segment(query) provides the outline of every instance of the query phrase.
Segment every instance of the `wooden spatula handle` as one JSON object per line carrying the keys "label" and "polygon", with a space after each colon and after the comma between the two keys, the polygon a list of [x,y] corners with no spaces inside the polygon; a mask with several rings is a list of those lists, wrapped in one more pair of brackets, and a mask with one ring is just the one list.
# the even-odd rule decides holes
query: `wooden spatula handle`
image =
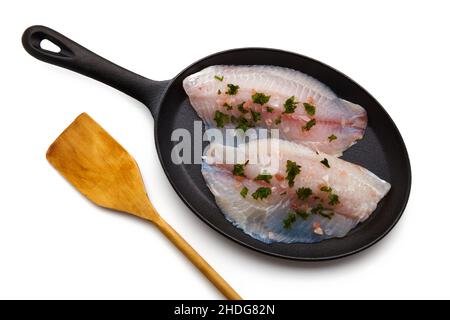
{"label": "wooden spatula handle", "polygon": [[227,299],[234,300],[240,300],[242,299],[239,295],[217,272],[194,250],[166,221],[159,217],[153,220],[155,224],[168,239],[191,261],[210,281]]}

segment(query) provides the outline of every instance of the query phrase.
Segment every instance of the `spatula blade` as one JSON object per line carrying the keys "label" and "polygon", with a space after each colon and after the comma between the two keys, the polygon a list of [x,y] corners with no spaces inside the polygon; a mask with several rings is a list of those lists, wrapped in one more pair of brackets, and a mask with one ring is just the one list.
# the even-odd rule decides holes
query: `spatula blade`
{"label": "spatula blade", "polygon": [[133,214],[151,220],[149,207],[150,205],[137,163],[128,152],[97,123],[87,113],[81,113],[49,147],[46,156],[48,160],[72,185],[93,202],[100,206]]}

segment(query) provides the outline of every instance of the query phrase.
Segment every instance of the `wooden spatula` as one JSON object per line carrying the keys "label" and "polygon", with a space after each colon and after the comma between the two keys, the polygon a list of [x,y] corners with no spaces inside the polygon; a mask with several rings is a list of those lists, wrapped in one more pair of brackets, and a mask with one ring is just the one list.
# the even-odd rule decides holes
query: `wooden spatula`
{"label": "wooden spatula", "polygon": [[49,148],[47,152],[47,159],[59,172],[83,194],[94,203],[100,206],[132,214],[154,223],[158,228],[219,290],[226,298],[236,300],[242,299],[225,280],[166,222],[161,217],[153,207],[147,195],[139,169],[137,164],[127,151],[87,114],[83,113],[61,134]]}

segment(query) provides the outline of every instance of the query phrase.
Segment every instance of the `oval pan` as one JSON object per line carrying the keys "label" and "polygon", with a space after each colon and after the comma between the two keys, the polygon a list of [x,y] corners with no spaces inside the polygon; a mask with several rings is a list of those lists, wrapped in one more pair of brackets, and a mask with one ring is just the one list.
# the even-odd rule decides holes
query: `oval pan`
{"label": "oval pan", "polygon": [[[411,170],[407,151],[401,135],[390,117],[380,104],[363,88],[344,74],[316,60],[297,54],[274,49],[258,48],[235,49],[211,55],[191,65],[170,81],[154,81],[138,75],[116,65],[90,51],[55,31],[43,26],[34,26],[27,29],[22,38],[24,48],[37,59],[75,71],[105,83],[139,100],[149,108],[155,119],[155,138],[158,154],[165,172],[176,192],[191,210],[212,228],[229,238],[244,246],[269,255],[296,260],[315,261],[341,258],[364,250],[383,238],[398,222],[407,204],[411,183]],[[392,188],[369,219],[355,228],[344,238],[327,240],[313,244],[286,244],[280,243],[266,244],[252,238],[228,222],[217,206],[212,195],[204,181],[198,164],[174,164],[171,159],[171,151],[178,141],[171,141],[171,134],[175,129],[185,128],[193,135],[194,127],[193,120],[200,120],[191,106],[181,83],[185,77],[206,67],[219,64],[232,65],[273,65],[295,69],[312,76],[329,86],[338,96],[363,106],[367,111],[369,122],[364,138],[345,152],[342,158],[365,167],[381,178],[391,183]],[[44,39],[50,40],[61,48],[61,53],[54,53],[40,48],[40,42]]]}

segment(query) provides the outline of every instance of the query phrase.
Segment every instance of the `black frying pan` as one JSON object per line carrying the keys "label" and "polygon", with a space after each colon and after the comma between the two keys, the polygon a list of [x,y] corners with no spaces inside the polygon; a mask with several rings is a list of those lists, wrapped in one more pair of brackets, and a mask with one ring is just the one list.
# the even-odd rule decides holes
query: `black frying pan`
{"label": "black frying pan", "polygon": [[[394,123],[382,106],[364,89],[342,73],[320,62],[304,56],[275,49],[255,48],[236,49],[214,54],[198,61],[185,69],[170,81],[153,81],[122,68],[99,56],[53,30],[43,26],[32,26],[25,31],[22,38],[23,47],[37,59],[69,69],[100,81],[133,97],[147,106],[155,119],[155,141],[160,160],[167,176],[177,193],[195,214],[213,228],[234,241],[260,252],[280,257],[301,260],[324,260],[348,256],[371,246],[385,236],[396,224],[405,208],[409,196],[411,181],[410,165],[407,151],[401,136]],[[171,133],[178,128],[184,128],[193,133],[193,120],[200,120],[191,106],[182,86],[182,82],[185,77],[208,66],[220,64],[229,65],[273,65],[296,69],[312,76],[326,84],[340,97],[361,105],[367,110],[369,122],[364,138],[346,152],[343,159],[359,164],[391,183],[392,188],[388,194],[379,204],[377,209],[368,220],[358,226],[342,239],[331,239],[315,244],[265,244],[252,238],[230,224],[221,213],[203,179],[199,165],[173,164],[171,160],[171,151],[176,142],[170,141]],[[57,53],[42,49],[40,44],[45,38],[60,47],[61,51]]]}

